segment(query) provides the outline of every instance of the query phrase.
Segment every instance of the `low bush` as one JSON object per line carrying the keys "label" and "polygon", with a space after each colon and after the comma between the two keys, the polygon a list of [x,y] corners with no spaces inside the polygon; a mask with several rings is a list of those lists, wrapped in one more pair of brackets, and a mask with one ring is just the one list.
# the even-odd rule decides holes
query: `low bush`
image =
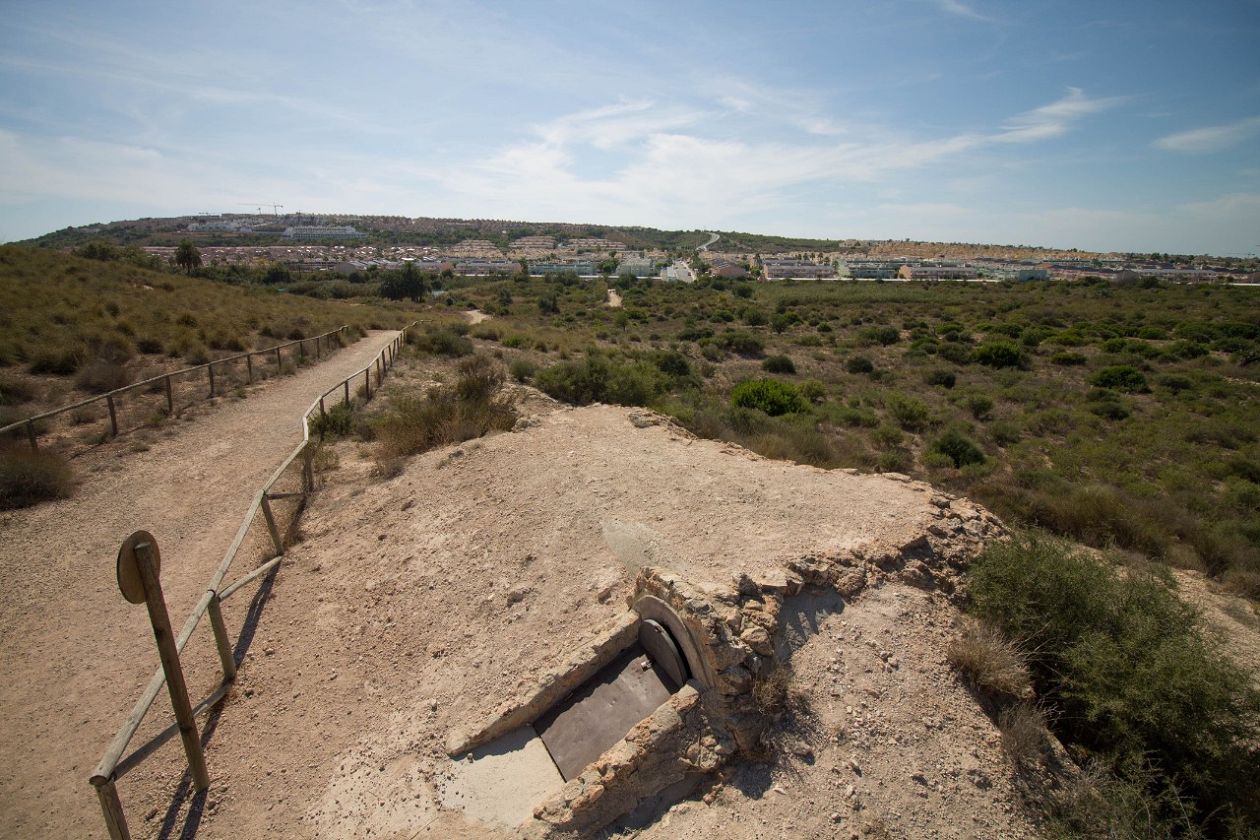
{"label": "low bush", "polygon": [[846,370],[852,374],[870,374],[875,370],[873,362],[868,358],[860,355],[849,358],[846,362]]}
{"label": "low bush", "polygon": [[956,375],[951,371],[939,369],[935,369],[928,372],[925,376],[925,382],[929,385],[951,389],[955,387],[956,381]]}
{"label": "low bush", "polygon": [[724,333],[717,338],[718,343],[723,349],[741,356],[752,357],[761,355],[764,350],[764,344],[761,338],[750,333],[734,331]]}
{"label": "low bush", "polygon": [[1087,358],[1084,354],[1072,351],[1060,351],[1053,354],[1050,359],[1052,363],[1061,366],[1080,366],[1086,364]]}
{"label": "low bush", "polygon": [[354,414],[352,406],[344,402],[335,405],[322,414],[315,414],[311,420],[311,431],[320,437],[343,437],[348,435],[352,432],[354,425]]}
{"label": "low bush", "polygon": [[796,369],[795,364],[789,356],[783,355],[772,355],[763,360],[762,367],[766,372],[777,374],[796,374]]}
{"label": "low bush", "polygon": [[986,366],[997,368],[1020,368],[1026,366],[1026,358],[1021,347],[1011,341],[999,339],[988,341],[976,348],[973,354],[973,361]]}
{"label": "low bush", "polygon": [[731,403],[734,407],[755,409],[772,416],[808,411],[808,403],[794,386],[788,383],[772,379],[758,379],[741,382],[733,388],[731,394]]}
{"label": "low bush", "polygon": [[1129,365],[1106,366],[1089,377],[1089,383],[1097,387],[1129,392],[1144,392],[1149,390],[1146,379],[1142,372]]}
{"label": "low bush", "polygon": [[983,452],[977,444],[957,430],[950,429],[931,444],[931,450],[949,458],[955,468],[961,468],[970,464],[981,464],[985,462],[986,458]]}
{"label": "low bush", "polygon": [[535,377],[535,385],[553,397],[573,404],[582,405],[599,402],[627,405],[645,405],[669,386],[669,377],[654,365],[644,362],[630,362],[591,351],[582,361],[561,362],[538,372]]}
{"label": "low bush", "polygon": [[930,423],[930,413],[926,404],[919,400],[893,391],[885,397],[884,404],[890,415],[895,419],[902,429],[913,432],[922,430]]}
{"label": "low bush", "polygon": [[67,347],[42,351],[35,355],[28,366],[31,374],[46,374],[67,376],[75,373],[83,363],[86,357],[86,351],[80,347]]}
{"label": "low bush", "polygon": [[461,361],[455,383],[434,388],[422,397],[407,396],[395,398],[390,407],[372,425],[380,447],[381,457],[386,460],[419,453],[440,446],[480,437],[494,430],[509,430],[516,423],[516,412],[510,401],[498,394],[503,381],[503,370],[488,357],[474,356]]}
{"label": "low bush", "polygon": [[975,623],[968,626],[960,637],[952,642],[947,651],[948,661],[972,687],[981,693],[1000,698],[1019,699],[1031,691],[1031,678],[1028,668],[1018,647],[992,626],[984,623]]}
{"label": "low bush", "polygon": [[0,378],[0,406],[8,406],[19,405],[34,400],[39,393],[33,384],[20,379],[6,376]]}
{"label": "low bush", "polygon": [[116,363],[98,359],[88,364],[79,371],[75,379],[76,386],[96,394],[105,393],[126,386],[132,382],[132,375],[123,365]]}
{"label": "low bush", "polygon": [[983,421],[990,418],[994,404],[993,400],[987,396],[976,394],[968,397],[966,403],[966,407],[974,419]]}
{"label": "low bush", "polygon": [[1023,640],[1037,693],[1056,708],[1055,724],[1060,736],[1106,760],[1122,777],[1149,766],[1156,775],[1143,781],[1155,799],[1173,789],[1186,797],[1194,819],[1222,826],[1232,818],[1260,819],[1260,790],[1253,784],[1260,731],[1260,694],[1245,671],[1236,666],[1200,627],[1196,614],[1162,580],[1136,568],[1120,573],[1105,562],[1050,540],[1025,535],[989,547],[971,566],[970,583],[971,610],[1007,636]]}
{"label": "low bush", "polygon": [[537,364],[530,359],[518,357],[511,362],[509,366],[509,372],[514,380],[523,383],[530,381],[535,375],[538,369]]}
{"label": "low bush", "polygon": [[888,325],[882,325],[863,328],[858,332],[858,339],[862,344],[887,346],[897,343],[900,338],[900,334],[896,327]]}
{"label": "low bush", "polygon": [[73,476],[69,466],[60,456],[44,450],[34,451],[19,447],[0,449],[0,511],[26,507],[45,501],[69,497],[73,490]]}
{"label": "low bush", "polygon": [[461,357],[473,355],[474,348],[471,340],[452,329],[437,329],[428,332],[416,334],[416,344],[419,349],[434,355],[453,357]]}

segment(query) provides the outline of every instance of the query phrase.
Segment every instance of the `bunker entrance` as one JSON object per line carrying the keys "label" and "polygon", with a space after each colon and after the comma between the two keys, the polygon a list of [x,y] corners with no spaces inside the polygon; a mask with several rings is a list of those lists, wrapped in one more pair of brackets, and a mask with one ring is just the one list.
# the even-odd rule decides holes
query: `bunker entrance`
{"label": "bunker entrance", "polygon": [[534,727],[564,779],[570,780],[626,735],[634,726],[646,718],[680,688],[686,679],[686,666],[668,632],[654,621],[646,621],[640,626],[639,640],[535,722]]}

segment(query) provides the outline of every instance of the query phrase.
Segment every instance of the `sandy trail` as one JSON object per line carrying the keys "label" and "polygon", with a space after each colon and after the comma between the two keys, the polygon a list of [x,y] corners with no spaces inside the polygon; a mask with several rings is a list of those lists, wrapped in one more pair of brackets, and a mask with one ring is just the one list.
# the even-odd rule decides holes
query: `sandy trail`
{"label": "sandy trail", "polygon": [[[397,332],[379,330],[320,364],[262,386],[246,400],[226,401],[175,432],[152,441],[150,450],[118,456],[132,445],[124,438],[75,463],[86,476],[73,499],[0,515],[0,646],[4,656],[0,695],[0,837],[103,837],[103,824],[87,778],[158,661],[144,608],[127,604],[117,591],[114,566],[118,545],[133,529],[149,529],[160,542],[164,590],[173,626],[178,630],[231,541],[253,494],[300,439],[299,415],[320,392],[368,364]],[[185,655],[190,691],[196,699],[214,676],[207,627],[203,621]],[[141,735],[170,719],[169,701],[161,695]],[[229,604],[228,628],[235,638],[246,603]]]}
{"label": "sandy trail", "polygon": [[622,296],[614,289],[610,288],[607,292],[607,297],[606,306],[610,308],[622,308]]}

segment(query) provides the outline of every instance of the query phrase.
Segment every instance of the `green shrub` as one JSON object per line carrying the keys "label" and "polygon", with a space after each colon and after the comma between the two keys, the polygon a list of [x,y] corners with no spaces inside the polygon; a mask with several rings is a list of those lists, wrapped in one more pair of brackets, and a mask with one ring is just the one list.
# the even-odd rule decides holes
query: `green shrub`
{"label": "green shrub", "polygon": [[962,365],[968,364],[972,359],[972,353],[969,347],[961,343],[953,343],[948,341],[939,347],[938,352],[939,357],[943,358],[955,364]]}
{"label": "green shrub", "polygon": [[969,395],[966,401],[966,406],[968,410],[975,419],[983,421],[990,418],[994,405],[993,401],[989,396],[978,394]]}
{"label": "green shrub", "polygon": [[1127,365],[1105,367],[1095,372],[1089,379],[1090,384],[1102,388],[1108,388],[1128,392],[1144,392],[1149,390],[1145,376],[1137,369]]}
{"label": "green shrub", "polygon": [[896,327],[888,325],[879,325],[865,328],[859,331],[858,338],[861,343],[869,345],[880,345],[887,346],[897,343],[900,338],[900,334]]}
{"label": "green shrub", "polygon": [[885,407],[891,415],[904,430],[911,431],[920,431],[928,425],[930,417],[929,409],[924,403],[915,398],[892,392],[887,395],[884,400]]}
{"label": "green shrub", "polygon": [[741,382],[733,388],[731,394],[732,406],[759,410],[770,416],[776,416],[808,410],[808,403],[791,384],[772,379],[760,379]]}
{"label": "green shrub", "polygon": [[1026,358],[1020,346],[1010,341],[1001,339],[987,341],[974,350],[973,358],[977,363],[996,368],[1024,367],[1026,363]]}
{"label": "green shrub", "polygon": [[1086,364],[1088,358],[1083,354],[1078,352],[1068,351],[1058,351],[1051,356],[1051,363],[1061,366],[1080,366]]}
{"label": "green shrub", "polygon": [[722,334],[717,340],[720,346],[729,352],[748,357],[759,356],[764,350],[764,344],[761,338],[749,333],[734,331]]}
{"label": "green shrub", "polygon": [[951,371],[940,369],[936,369],[928,372],[925,377],[925,380],[928,385],[942,387],[946,389],[952,389],[956,383],[956,375]]}
{"label": "green shrub", "polygon": [[1062,738],[1105,756],[1122,775],[1136,767],[1150,767],[1163,778],[1150,780],[1154,791],[1175,785],[1199,806],[1197,818],[1224,824],[1229,817],[1260,818],[1260,794],[1254,783],[1260,697],[1248,674],[1232,663],[1200,628],[1197,615],[1161,580],[1134,568],[1121,575],[1100,560],[1044,539],[1022,536],[1010,542],[994,544],[973,562],[970,574],[971,609],[1010,638],[1020,639],[1029,656],[1037,693],[1058,708],[1052,719]]}
{"label": "green shrub", "polygon": [[45,450],[33,451],[20,447],[0,449],[0,511],[26,507],[45,501],[69,497],[73,490],[73,476],[69,466],[60,456]]}
{"label": "green shrub", "polygon": [[873,362],[869,358],[859,355],[849,358],[846,362],[846,370],[852,374],[870,374],[875,370]]}
{"label": "green shrub", "polygon": [[46,374],[67,376],[75,373],[83,363],[86,357],[86,351],[80,347],[68,347],[64,348],[44,350],[35,355],[28,368],[31,374]]}
{"label": "green shrub", "polygon": [[976,443],[968,438],[960,432],[950,429],[931,444],[931,451],[936,452],[949,458],[955,468],[959,468],[971,464],[983,464],[986,459],[983,452]]}
{"label": "green shrub", "polygon": [[665,350],[653,354],[652,363],[662,372],[672,377],[681,378],[690,376],[692,372],[690,362],[687,357],[677,350]]}
{"label": "green shrub", "polygon": [[822,382],[815,379],[807,379],[799,384],[798,388],[802,397],[811,403],[817,403],[822,401],[826,395],[826,389]]}
{"label": "green shrub", "polygon": [[453,357],[461,357],[473,355],[474,349],[471,340],[452,329],[435,329],[422,334],[418,334],[416,342],[419,349],[434,355]]}
{"label": "green shrub", "polygon": [[537,364],[530,359],[518,357],[511,362],[509,366],[509,371],[513,379],[522,383],[530,381],[535,375],[538,369]]}
{"label": "green shrub", "polygon": [[789,356],[783,355],[772,355],[763,360],[762,367],[766,372],[777,374],[796,374],[796,369],[795,364]]}
{"label": "green shrub", "polygon": [[654,365],[643,362],[626,362],[609,358],[591,351],[582,362],[573,361],[561,362],[538,372],[535,377],[535,385],[553,397],[573,404],[584,405],[596,402],[602,402],[626,405],[645,405],[667,388],[670,380]]}
{"label": "green shrub", "polygon": [[348,435],[352,432],[354,424],[354,414],[352,406],[344,402],[339,402],[322,414],[315,413],[312,417],[310,423],[311,432],[320,437],[343,437]]}

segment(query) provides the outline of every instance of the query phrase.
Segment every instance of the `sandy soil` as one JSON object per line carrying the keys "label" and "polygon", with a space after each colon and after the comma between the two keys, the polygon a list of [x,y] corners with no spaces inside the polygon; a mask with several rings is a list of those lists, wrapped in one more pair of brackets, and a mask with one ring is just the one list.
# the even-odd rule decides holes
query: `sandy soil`
{"label": "sandy soil", "polygon": [[611,288],[607,290],[607,297],[606,306],[610,308],[621,308],[623,304],[622,296],[614,289]]}
{"label": "sandy soil", "polygon": [[462,312],[467,321],[471,325],[475,325],[490,320],[492,316],[480,310],[475,309]]}
{"label": "sandy soil", "polygon": [[[115,584],[115,558],[120,541],[136,528],[148,528],[158,539],[162,556],[162,578],[173,625],[178,629],[230,542],[253,494],[300,439],[299,415],[321,391],[368,363],[396,332],[376,332],[318,365],[256,387],[247,400],[223,399],[190,413],[191,422],[176,421],[175,428],[124,437],[75,462],[87,474],[73,499],[0,515],[0,637],[4,658],[0,695],[0,837],[103,837],[103,826],[88,776],[158,661],[144,608],[125,603]],[[208,632],[199,631],[185,653],[192,694],[213,684],[215,664]],[[240,628],[247,599],[227,610],[229,627]],[[170,707],[161,696],[151,717],[165,725]]]}
{"label": "sandy soil", "polygon": [[[904,545],[928,528],[931,492],[921,485],[765,460],[735,446],[696,439],[642,412],[610,407],[559,410],[534,392],[520,430],[416,456],[396,478],[374,477],[364,444],[340,444],[339,464],[304,520],[305,538],[281,568],[233,697],[226,703],[207,754],[215,785],[207,802],[170,806],[179,766],[177,749],[164,752],[168,776],[138,778],[127,791],[138,837],[195,828],[198,837],[503,837],[508,827],[481,825],[440,807],[442,787],[452,768],[443,746],[450,730],[471,728],[623,612],[639,567],[661,565],[697,581],[728,581],[738,570],[772,568],[785,559],[873,544]],[[737,771],[707,805],[702,794],[665,816],[696,836],[775,836],[831,836],[852,826],[881,824],[950,837],[1018,837],[1026,834],[997,754],[995,730],[942,662],[952,612],[944,599],[897,585],[832,616],[815,615],[819,630],[796,640],[797,681],[819,721],[787,762]],[[864,776],[844,768],[855,753]]]}

